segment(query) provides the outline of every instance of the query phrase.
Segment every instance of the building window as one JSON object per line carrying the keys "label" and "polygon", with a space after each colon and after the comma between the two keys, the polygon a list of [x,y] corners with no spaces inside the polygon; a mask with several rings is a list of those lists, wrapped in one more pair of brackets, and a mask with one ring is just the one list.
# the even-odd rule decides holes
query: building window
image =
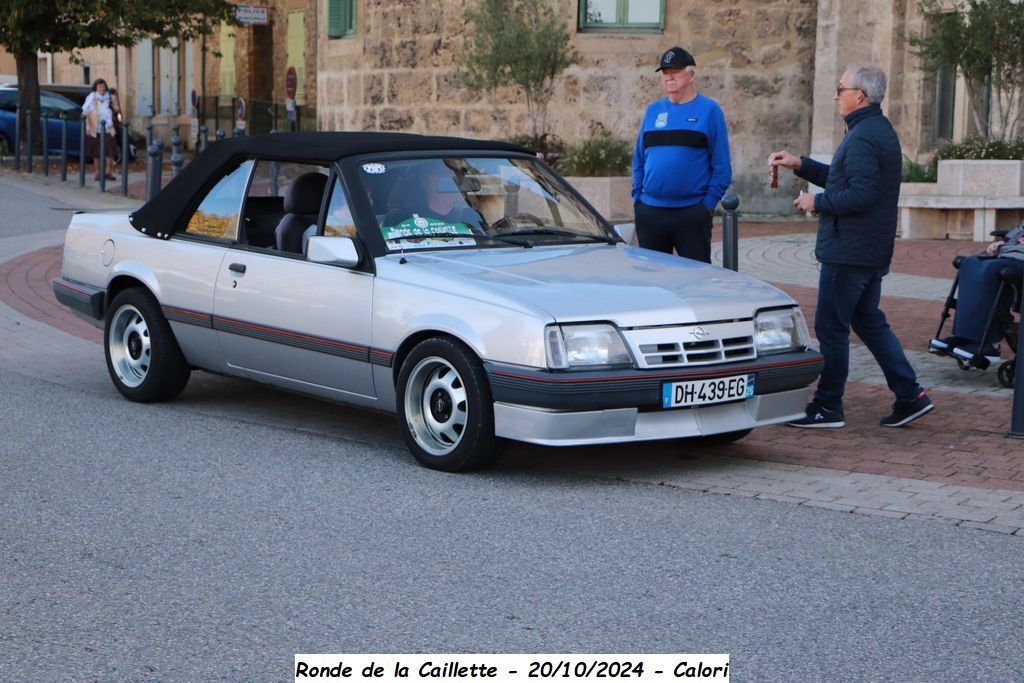
{"label": "building window", "polygon": [[305,50],[306,41],[305,20],[305,10],[289,10],[287,17],[287,51],[288,65],[296,69],[297,82],[295,98],[300,104],[305,104],[305,63],[306,59]]}
{"label": "building window", "polygon": [[954,132],[956,70],[954,67],[942,67],[935,73],[935,85],[933,107],[933,120],[932,141],[937,142],[941,140],[952,140]]}
{"label": "building window", "polygon": [[579,27],[584,30],[607,29],[652,29],[659,30],[663,28],[664,8],[664,0],[579,0]]}
{"label": "building window", "polygon": [[220,61],[220,94],[224,96],[232,96],[236,94],[235,40],[235,28],[222,21],[220,29],[220,41],[219,50],[221,54]]}
{"label": "building window", "polygon": [[328,0],[327,5],[328,38],[338,38],[355,34],[356,20],[356,0]]}

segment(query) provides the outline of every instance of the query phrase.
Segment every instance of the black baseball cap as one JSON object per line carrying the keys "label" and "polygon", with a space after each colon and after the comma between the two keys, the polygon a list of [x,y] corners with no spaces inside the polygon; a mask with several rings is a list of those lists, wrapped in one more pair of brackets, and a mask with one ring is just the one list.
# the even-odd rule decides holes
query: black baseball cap
{"label": "black baseball cap", "polygon": [[667,68],[678,69],[683,69],[689,66],[697,66],[692,55],[681,47],[675,46],[666,51],[661,57],[656,72]]}

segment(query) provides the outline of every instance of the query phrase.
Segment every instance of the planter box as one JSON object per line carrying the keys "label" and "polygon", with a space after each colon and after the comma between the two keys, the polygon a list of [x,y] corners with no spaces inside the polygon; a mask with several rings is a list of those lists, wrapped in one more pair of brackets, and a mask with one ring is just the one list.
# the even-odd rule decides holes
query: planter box
{"label": "planter box", "polygon": [[1000,197],[1024,195],[1024,161],[1008,160],[940,160],[938,166],[936,195],[962,195]]}
{"label": "planter box", "polygon": [[935,184],[913,183],[902,183],[899,201],[900,215],[900,233],[903,238],[966,239],[981,242],[989,241],[991,230],[1012,228],[1024,215],[1024,161],[1006,160],[940,160],[938,164],[938,180]]}
{"label": "planter box", "polygon": [[628,177],[567,177],[566,180],[606,219],[613,224],[618,223],[629,222],[633,221],[633,204],[631,196],[632,178]]}
{"label": "planter box", "polygon": [[900,188],[900,196],[917,196],[937,194],[937,183],[919,182],[902,182]]}

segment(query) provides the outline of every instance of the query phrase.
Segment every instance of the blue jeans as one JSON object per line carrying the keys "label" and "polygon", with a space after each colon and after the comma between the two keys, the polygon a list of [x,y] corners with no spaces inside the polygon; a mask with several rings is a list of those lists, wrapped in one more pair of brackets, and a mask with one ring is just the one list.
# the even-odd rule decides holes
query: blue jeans
{"label": "blue jeans", "polygon": [[822,263],[820,272],[817,308],[815,316],[815,331],[824,359],[824,365],[813,401],[829,410],[843,412],[842,400],[849,369],[849,335],[852,328],[871,352],[884,373],[888,385],[898,401],[912,401],[922,390],[900,344],[879,307],[882,279],[886,269]]}

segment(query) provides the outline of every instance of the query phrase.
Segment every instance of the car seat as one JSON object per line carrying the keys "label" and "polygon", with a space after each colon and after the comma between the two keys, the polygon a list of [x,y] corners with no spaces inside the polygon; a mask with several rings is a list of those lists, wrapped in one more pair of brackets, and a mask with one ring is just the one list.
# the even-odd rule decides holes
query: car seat
{"label": "car seat", "polygon": [[283,206],[286,213],[275,229],[276,250],[299,254],[303,253],[303,237],[308,228],[316,225],[320,211],[322,200],[328,177],[319,172],[310,172],[300,176],[290,184],[285,192]]}

